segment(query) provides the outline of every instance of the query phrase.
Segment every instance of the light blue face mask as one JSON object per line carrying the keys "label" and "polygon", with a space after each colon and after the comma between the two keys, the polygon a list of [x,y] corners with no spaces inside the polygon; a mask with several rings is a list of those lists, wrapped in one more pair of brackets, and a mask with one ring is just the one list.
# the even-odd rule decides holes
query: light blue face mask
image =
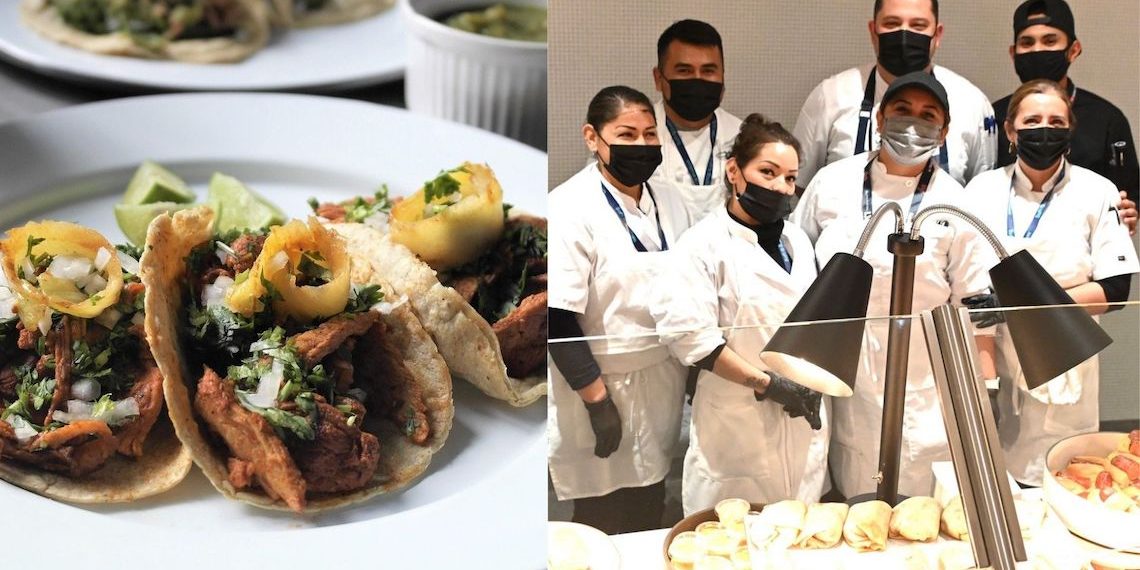
{"label": "light blue face mask", "polygon": [[881,131],[881,145],[894,161],[904,165],[911,166],[923,163],[929,159],[941,144],[941,127],[935,124],[916,117],[900,116],[884,118]]}

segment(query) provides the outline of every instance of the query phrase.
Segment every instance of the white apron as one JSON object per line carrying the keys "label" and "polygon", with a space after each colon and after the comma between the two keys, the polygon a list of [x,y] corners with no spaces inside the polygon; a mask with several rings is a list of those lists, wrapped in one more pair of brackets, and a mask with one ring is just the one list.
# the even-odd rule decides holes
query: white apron
{"label": "white apron", "polygon": [[[878,483],[873,479],[878,470],[889,319],[880,318],[890,313],[890,294],[893,259],[886,247],[886,235],[894,230],[890,216],[875,229],[864,256],[874,270],[862,350],[853,396],[833,399],[832,443],[829,458],[834,483],[846,497],[875,492]],[[912,322],[898,482],[898,493],[909,496],[931,495],[933,491],[932,461],[951,460],[944,423],[920,319]],[[945,272],[950,244],[949,230],[932,220],[921,227],[926,249],[915,261],[915,278],[912,314],[947,303],[951,296],[951,288]],[[866,223],[860,216],[835,219],[821,233],[815,246],[821,267],[837,252],[851,253]]]}
{"label": "white apron", "polygon": [[[603,380],[622,420],[622,438],[618,449],[605,459],[594,456],[596,438],[591,428],[588,414],[580,397],[571,388],[551,360],[547,428],[549,473],[558,498],[564,500],[605,495],[621,488],[642,487],[663,480],[670,467],[670,454],[679,437],[686,371],[653,336],[616,342],[589,342],[602,374]],[[609,252],[617,247],[597,251],[597,270],[591,287],[609,299],[616,297],[625,298],[624,314],[649,310],[647,306],[636,306],[649,298],[648,288],[653,287],[667,257],[667,252]],[[607,311],[607,330],[631,336],[654,331],[624,322],[612,322],[620,318]]]}
{"label": "white apron", "polygon": [[677,193],[683,202],[689,221],[688,226],[694,225],[710,213],[725,207],[729,194],[724,182],[726,158],[741,127],[741,120],[720,108],[714,112],[717,120],[717,134],[715,142],[711,141],[713,166],[710,184],[702,184],[709,156],[689,156],[701,184],[694,182],[665,124],[666,116],[663,103],[659,101],[655,105],[659,136],[662,141],[662,162],[650,180],[654,188]]}
{"label": "white apron", "polygon": [[[1099,359],[1093,356],[1062,375],[1033,390],[1029,391],[1006,324],[999,324],[997,330],[996,367],[1001,382],[998,398],[999,418],[999,434],[1005,454],[1008,471],[1020,482],[1038,486],[1042,484],[1045,454],[1053,444],[1067,436],[1097,431],[1099,427]],[[1003,243],[1010,252],[1028,250],[1062,287],[1068,289],[1088,282],[1094,270],[1087,242],[1073,239],[1078,231],[1037,234],[1032,238],[1002,236]],[[1085,223],[1080,219],[1072,219],[1073,224]]]}
{"label": "white apron", "polygon": [[[820,410],[822,429],[814,432],[805,419],[788,417],[780,404],[770,401],[756,402],[753,389],[723,379],[708,371],[701,371],[693,401],[690,445],[685,457],[682,499],[685,514],[712,507],[720,500],[733,497],[744,498],[752,502],[770,503],[785,499],[819,502],[825,480],[830,424],[825,398]],[[796,256],[794,251],[790,252],[795,262],[790,276],[771,258],[757,248],[757,259],[728,266],[738,275],[725,281],[739,285],[735,293],[740,300],[733,326],[777,325],[785,319],[816,276],[814,261],[809,255]],[[769,368],[758,356],[774,332],[773,326],[728,330],[726,346],[763,370]]]}

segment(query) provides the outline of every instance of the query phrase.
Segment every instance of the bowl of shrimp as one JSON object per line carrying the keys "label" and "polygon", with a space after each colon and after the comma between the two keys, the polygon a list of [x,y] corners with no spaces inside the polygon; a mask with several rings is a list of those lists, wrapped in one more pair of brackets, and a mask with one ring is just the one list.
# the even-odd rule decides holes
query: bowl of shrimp
{"label": "bowl of shrimp", "polygon": [[1140,554],[1140,484],[1140,430],[1134,430],[1129,433],[1103,432],[1076,435],[1059,441],[1047,453],[1043,485],[1047,502],[1070,531],[1088,540],[1109,548]]}

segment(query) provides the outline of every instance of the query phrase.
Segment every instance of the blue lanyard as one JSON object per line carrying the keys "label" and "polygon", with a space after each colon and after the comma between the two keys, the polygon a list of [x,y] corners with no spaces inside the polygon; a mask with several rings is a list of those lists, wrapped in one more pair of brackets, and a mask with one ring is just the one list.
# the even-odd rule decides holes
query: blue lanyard
{"label": "blue lanyard", "polygon": [[[1050,205],[1054,192],[1063,179],[1065,174],[1064,166],[1062,166],[1051,189],[1043,198],[1035,213],[1029,226],[1023,234],[1023,238],[1031,238],[1034,234],[1041,218]],[[1007,204],[1007,236],[1011,237],[1015,237],[1015,233],[1012,206],[1012,202],[1014,194],[1014,184],[1016,176],[1016,167],[1011,175],[1010,194]]]}
{"label": "blue lanyard", "polygon": [[[666,118],[666,126],[687,170],[694,185],[701,185],[694,166],[685,146],[679,135],[677,128],[669,118]],[[705,173],[703,185],[707,186],[712,184],[713,168],[716,151],[717,119],[714,113],[710,123],[710,154]]]}
{"label": "blue lanyard", "polygon": [[790,274],[792,269],[792,261],[781,238],[777,243],[778,248],[781,258],[781,265],[786,272]]}
{"label": "blue lanyard", "polygon": [[[920,178],[917,186],[912,196],[908,219],[913,219],[919,208],[926,192],[935,170],[934,161],[928,160],[927,164]],[[872,196],[871,167],[877,157],[872,157],[865,166],[864,173],[862,205],[864,219],[870,218],[873,212],[872,207]]]}
{"label": "blue lanyard", "polygon": [[[874,103],[877,71],[877,67],[873,67],[866,83],[864,95],[860,107],[855,154],[861,154],[871,149],[871,139],[870,124]],[[939,164],[942,169],[949,172],[947,144],[944,141],[939,150]]]}
{"label": "blue lanyard", "polygon": [[[601,190],[607,201],[627,231],[636,250],[643,253],[648,252],[645,246],[629,227],[623,210],[602,182]],[[645,183],[645,189],[654,205],[654,211],[661,244],[660,251],[667,251],[668,247],[666,239],[660,219],[659,210],[656,204],[655,198],[648,183]]]}

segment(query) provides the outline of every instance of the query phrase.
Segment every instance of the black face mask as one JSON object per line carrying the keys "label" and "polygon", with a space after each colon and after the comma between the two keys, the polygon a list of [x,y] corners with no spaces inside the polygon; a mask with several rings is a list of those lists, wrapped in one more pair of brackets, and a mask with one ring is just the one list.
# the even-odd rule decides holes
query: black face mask
{"label": "black face mask", "polygon": [[1059,81],[1066,76],[1070,63],[1067,58],[1067,50],[1038,51],[1019,54],[1015,54],[1014,61],[1015,70],[1022,83],[1037,79],[1046,79],[1054,81]]}
{"label": "black face mask", "polygon": [[1070,128],[1040,127],[1038,128],[1021,129],[1017,131],[1017,155],[1028,166],[1037,170],[1045,170],[1055,163],[1069,150],[1071,133]]}
{"label": "black face mask", "polygon": [[930,63],[930,47],[933,37],[904,29],[879,34],[879,51],[878,62],[886,70],[897,77],[908,73],[925,69]]}
{"label": "black face mask", "polygon": [[784,218],[791,210],[791,196],[768,189],[745,180],[746,184],[744,191],[738,197],[741,206],[747,214],[761,224],[768,224]]}
{"label": "black face mask", "polygon": [[679,116],[688,121],[698,121],[709,117],[720,105],[724,84],[700,79],[670,79],[669,82],[671,97],[665,101]]}
{"label": "black face mask", "polygon": [[648,180],[662,161],[661,145],[608,144],[599,134],[597,139],[608,146],[610,150],[610,160],[608,164],[603,163],[604,167],[623,185],[632,187],[641,185]]}

